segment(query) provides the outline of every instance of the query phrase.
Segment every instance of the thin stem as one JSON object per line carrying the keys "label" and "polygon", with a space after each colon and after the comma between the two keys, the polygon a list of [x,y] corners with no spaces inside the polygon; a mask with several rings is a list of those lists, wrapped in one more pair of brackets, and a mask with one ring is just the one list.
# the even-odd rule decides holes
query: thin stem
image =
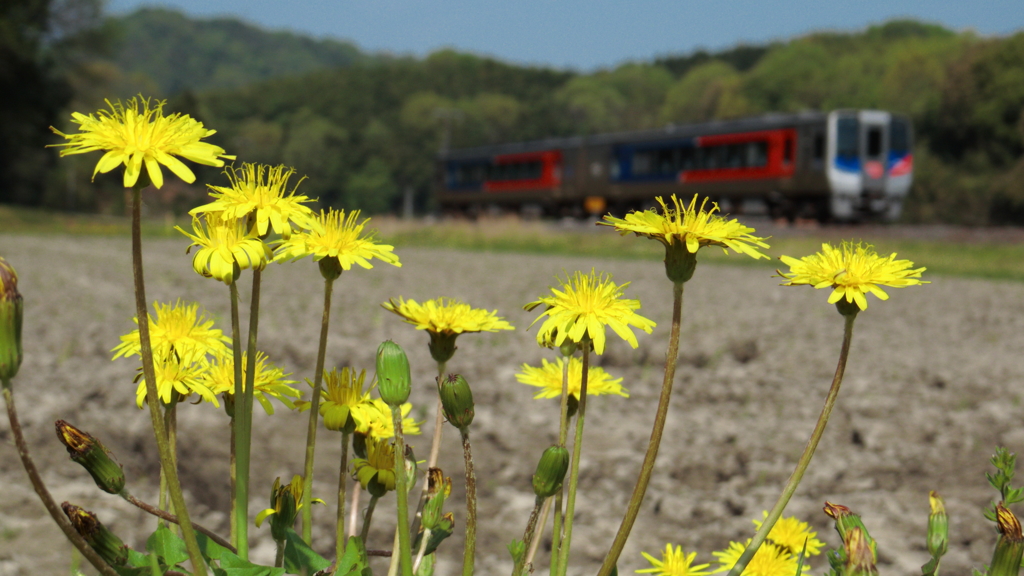
{"label": "thin stem", "polygon": [[466,487],[467,509],[466,530],[462,576],[473,576],[474,570],[477,516],[476,505],[477,496],[476,491],[476,480],[471,449],[468,427],[462,427],[460,431],[462,440],[466,473]]}
{"label": "thin stem", "polygon": [[368,536],[374,510],[379,499],[379,497],[371,495],[371,498],[364,517],[364,520],[360,534],[361,539],[365,545]]}
{"label": "thin stem", "polygon": [[[229,423],[230,435],[229,474],[231,501],[230,516],[229,520],[230,526],[229,539],[232,543],[234,548],[237,544],[237,529],[236,520],[237,512],[235,504],[236,500],[237,473],[236,450],[236,429],[235,420],[232,415]],[[225,403],[232,402],[232,414],[233,412],[233,396],[229,394],[224,394],[223,396]]]}
{"label": "thin stem", "polygon": [[[126,501],[139,508],[163,520],[176,524],[180,524],[179,520],[175,515],[146,503],[127,493],[120,494]],[[192,524],[195,530],[205,535],[218,544],[234,553],[236,552],[236,548],[229,542],[210,530],[194,522]]]}
{"label": "thin stem", "polygon": [[232,426],[232,469],[233,473],[232,514],[232,541],[237,549],[239,558],[248,560],[248,526],[247,522],[248,494],[248,450],[243,450],[246,458],[244,467],[242,463],[242,438],[250,435],[248,430],[242,431],[247,421],[241,416],[244,405],[244,381],[242,375],[242,365],[243,359],[241,346],[237,283],[233,282],[229,285],[231,311],[234,382]]}
{"label": "thin stem", "polygon": [[823,407],[812,433],[794,471],[787,482],[778,500],[739,559],[730,571],[728,576],[739,576],[766,538],[772,528],[780,517],[799,484],[812,458],[825,429],[838,396],[848,358],[856,314],[844,315],[844,335],[834,377]]}
{"label": "thin stem", "polygon": [[590,342],[585,338],[581,343],[582,353],[582,365],[581,384],[578,407],[573,451],[570,468],[570,475],[564,522],[565,533],[559,550],[558,575],[564,576],[568,568],[568,563],[574,516],[575,501],[578,483],[578,479],[588,386]]}
{"label": "thin stem", "polygon": [[316,437],[319,419],[319,409],[329,324],[333,279],[325,279],[324,303],[318,351],[307,431],[304,472],[304,483],[302,499],[302,538],[307,544],[311,544],[312,524],[311,511],[314,461]]}
{"label": "thin stem", "polygon": [[[443,414],[443,407],[441,403],[440,397],[438,397],[434,430],[430,452],[428,458],[427,469],[436,467],[439,456],[440,443],[441,439],[444,421]],[[428,497],[429,485],[428,476],[425,475],[415,515],[412,522],[411,533],[418,533],[421,521],[422,511]],[[438,379],[444,378],[445,374],[446,362],[438,362]]]}
{"label": "thin stem", "polygon": [[535,500],[535,505],[529,517],[528,523],[523,536],[524,551],[522,555],[514,565],[512,576],[520,576],[523,569],[526,564],[527,551],[531,548],[532,541],[541,509],[547,500],[538,496]]}
{"label": "thin stem", "polygon": [[677,362],[680,326],[683,301],[684,282],[675,282],[673,286],[673,302],[672,321],[662,389],[648,446],[635,487],[618,531],[599,571],[598,576],[609,576],[614,569],[632,529],[645,495],[654,467],[666,422]]}
{"label": "thin stem", "polygon": [[535,557],[544,533],[544,529],[551,509],[551,505],[554,499],[552,496],[545,499],[541,512],[541,517],[534,536],[528,550],[524,564],[532,573],[532,562]]}
{"label": "thin stem", "polygon": [[336,531],[336,559],[340,559],[344,554],[347,543],[347,538],[345,534],[345,504],[347,484],[348,479],[347,472],[348,449],[350,442],[351,433],[342,432],[342,450],[338,486],[337,524]]}
{"label": "thin stem", "polygon": [[177,472],[164,429],[163,419],[160,409],[149,327],[145,290],[141,244],[141,188],[135,185],[132,189],[133,196],[132,217],[132,254],[136,309],[137,313],[143,371],[147,389],[146,399],[158,448],[162,468],[165,472],[172,505],[182,522],[182,536],[196,576],[206,576],[207,572],[186,507]]}
{"label": "thin stem", "polygon": [[[560,486],[555,496],[555,509],[552,548],[552,565],[549,571],[553,574],[556,570],[563,534],[563,503],[564,487]],[[571,355],[563,355],[562,392],[560,404],[559,446],[565,448],[569,424],[568,411],[568,374]]]}
{"label": "thin stem", "polygon": [[[177,429],[176,425],[177,407],[179,396],[176,391],[172,391],[170,404],[165,405],[165,425],[167,437],[174,468],[177,469],[178,465],[177,456]],[[172,515],[175,511],[173,505],[167,509]]]}
{"label": "thin stem", "polygon": [[235,417],[242,421],[238,429],[236,460],[237,490],[240,501],[236,503],[238,516],[236,521],[240,527],[244,526],[244,531],[239,530],[239,557],[248,560],[248,544],[247,540],[248,520],[248,497],[250,485],[251,445],[254,392],[255,366],[257,351],[257,340],[262,270],[254,269],[253,274],[248,331],[247,351],[245,356],[246,362],[244,377],[245,383],[242,396],[236,396]]}
{"label": "thin stem", "polygon": [[347,533],[350,538],[356,535],[356,525],[358,520],[359,504],[362,491],[359,487],[354,487],[350,509],[349,527]]}
{"label": "thin stem", "polygon": [[423,530],[421,538],[421,543],[413,563],[413,573],[417,572],[425,554],[426,548],[431,535],[431,530],[428,528]]}
{"label": "thin stem", "polygon": [[[391,554],[387,575],[388,576],[397,576],[401,563],[400,558],[401,554]],[[392,550],[398,550],[400,547],[400,533],[396,526],[396,529],[393,539]]]}
{"label": "thin stem", "polygon": [[33,462],[18,419],[9,380],[4,379],[1,384],[8,416],[19,456],[34,489],[53,519],[71,542],[92,565],[104,576],[117,576],[117,572],[103,560],[77,532],[61,509],[56,504],[42,480]]}
{"label": "thin stem", "polygon": [[399,558],[401,571],[403,576],[412,576],[411,541],[408,514],[408,503],[409,481],[405,463],[405,448],[401,409],[401,405],[392,405],[391,409],[395,435],[394,461],[396,481],[397,503],[397,527]]}
{"label": "thin stem", "polygon": [[274,567],[281,567],[283,566],[285,546],[285,541],[281,540],[282,541],[276,541],[276,552],[275,556]]}

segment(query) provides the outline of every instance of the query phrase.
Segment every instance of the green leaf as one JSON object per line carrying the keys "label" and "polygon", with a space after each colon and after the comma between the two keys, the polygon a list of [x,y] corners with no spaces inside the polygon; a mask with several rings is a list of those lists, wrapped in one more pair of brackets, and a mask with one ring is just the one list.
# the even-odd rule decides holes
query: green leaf
{"label": "green leaf", "polygon": [[329,562],[311,549],[293,529],[288,527],[284,555],[284,568],[288,574],[311,575],[320,570],[329,566]]}
{"label": "green leaf", "polygon": [[353,536],[348,541],[345,552],[342,557],[338,560],[335,576],[369,576],[372,574],[368,566],[368,560],[366,550],[361,538]]}
{"label": "green leaf", "polygon": [[283,576],[286,572],[285,568],[277,568],[253,564],[247,561],[243,560],[226,550],[220,562],[220,568],[225,576]]}
{"label": "green leaf", "polygon": [[514,539],[506,546],[512,558],[514,564],[518,564],[522,559],[525,552],[525,544],[522,540]]}
{"label": "green leaf", "polygon": [[143,567],[148,570],[150,566],[150,556],[147,554],[143,554],[133,549],[129,549],[128,565],[132,567]]}
{"label": "green leaf", "polygon": [[212,560],[220,560],[223,554],[233,554],[231,551],[225,548],[203,534],[197,532],[196,535],[199,548],[202,555],[208,562]]}
{"label": "green leaf", "polygon": [[146,549],[162,559],[162,563],[168,566],[175,566],[180,563],[188,560],[188,555],[183,541],[165,526],[161,525],[148,539],[146,545]]}

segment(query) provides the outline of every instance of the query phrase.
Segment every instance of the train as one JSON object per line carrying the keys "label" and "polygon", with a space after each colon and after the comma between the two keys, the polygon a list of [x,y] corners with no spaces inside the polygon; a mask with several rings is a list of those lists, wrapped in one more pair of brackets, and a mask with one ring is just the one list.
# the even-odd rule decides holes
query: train
{"label": "train", "polygon": [[842,109],[829,112],[772,113],[755,117],[686,125],[668,125],[661,129],[559,138],[449,150],[438,155],[434,197],[442,211],[474,215],[486,211],[515,210],[559,216],[617,214],[653,207],[655,198],[675,194],[681,198],[699,194],[718,202],[725,212],[742,213],[745,206],[759,206],[774,218],[813,218],[823,221],[896,221],[913,179],[913,130],[908,116],[887,111]]}

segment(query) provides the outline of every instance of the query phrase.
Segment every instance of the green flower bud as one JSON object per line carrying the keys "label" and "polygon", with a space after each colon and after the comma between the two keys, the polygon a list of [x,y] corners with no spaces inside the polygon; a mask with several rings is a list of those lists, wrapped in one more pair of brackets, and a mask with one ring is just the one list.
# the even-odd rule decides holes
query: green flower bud
{"label": "green flower bud", "polygon": [[435,332],[430,331],[430,342],[428,346],[432,357],[436,362],[443,363],[448,361],[454,354],[457,349],[455,343],[458,333]]}
{"label": "green flower bud", "polygon": [[927,544],[929,552],[932,556],[936,558],[940,557],[946,553],[948,548],[948,518],[944,507],[944,503],[942,499],[934,490],[929,493],[929,499],[931,511],[928,523]]}
{"label": "green flower bud", "polygon": [[855,514],[846,506],[831,503],[826,501],[824,508],[824,512],[829,516],[835,520],[835,529],[845,543],[848,539],[850,531],[854,528],[858,528],[861,532],[861,537],[868,543],[873,555],[873,562],[877,562],[876,544],[864,525],[859,516]]}
{"label": "green flower bud", "polygon": [[415,487],[418,470],[418,466],[412,446],[408,444],[404,444],[404,467],[406,474],[407,481],[406,482],[408,492],[411,493]]}
{"label": "green flower bud", "polygon": [[377,352],[376,361],[378,388],[381,398],[390,406],[398,406],[406,402],[411,392],[411,373],[407,357],[402,348],[391,340],[387,340],[380,345]]}
{"label": "green flower bud", "polygon": [[303,478],[296,474],[288,485],[281,485],[280,477],[276,478],[271,493],[270,504],[274,511],[270,522],[272,538],[276,541],[284,541],[287,537],[287,530],[293,526],[298,512],[298,507],[302,497],[303,489]]}
{"label": "green flower bud", "polygon": [[532,478],[532,483],[535,494],[542,499],[552,496],[560,489],[569,465],[569,453],[565,447],[557,446],[551,446],[544,451],[538,463],[535,473]]}
{"label": "green flower bud", "polygon": [[76,428],[63,420],[56,420],[55,425],[58,438],[65,446],[72,460],[85,468],[90,474],[100,489],[110,494],[120,494],[125,484],[125,476],[122,466],[117,463],[107,449],[96,439],[87,433]]}
{"label": "green flower bud", "polygon": [[844,541],[844,547],[847,558],[845,576],[877,576],[878,572],[875,561],[874,543],[860,527],[851,527],[847,532]]}
{"label": "green flower bud", "polygon": [[23,300],[17,288],[17,275],[15,270],[0,256],[0,380],[5,383],[14,377],[17,373],[23,358],[22,343]]}
{"label": "green flower bud", "polygon": [[442,404],[444,415],[449,422],[458,429],[463,430],[471,424],[475,416],[474,405],[471,389],[463,376],[456,374],[450,374],[445,378],[439,381],[438,390]]}
{"label": "green flower bud", "polygon": [[440,543],[452,534],[455,528],[453,515],[451,512],[444,514],[436,527],[429,530],[429,535],[423,526],[420,527],[420,531],[416,534],[411,547],[414,550],[419,550],[423,539],[426,533],[427,541],[424,554],[427,555],[431,554],[436,550]]}
{"label": "green flower bud", "polygon": [[332,281],[340,277],[343,270],[337,257],[327,256],[318,261],[319,269],[322,276],[325,280]]}
{"label": "green flower bud", "polygon": [[691,253],[687,248],[686,242],[679,238],[674,238],[671,245],[666,245],[666,253],[664,261],[667,276],[674,283],[684,283],[690,280],[694,274],[697,263],[696,257],[696,253]]}
{"label": "green flower bud", "polygon": [[443,477],[443,474],[440,468],[430,468],[428,472],[428,484],[427,499],[422,512],[422,526],[426,529],[434,529],[439,523],[443,515],[443,506],[446,499],[450,494],[452,486],[451,479]]}
{"label": "green flower bud", "polygon": [[1020,570],[1022,555],[1024,555],[1024,537],[1020,523],[1016,516],[1000,502],[996,507],[997,521],[1000,536],[997,542],[988,574],[990,576],[1017,576]]}
{"label": "green flower bud", "polygon": [[72,505],[67,502],[63,502],[61,508],[68,517],[76,532],[110,565],[115,567],[126,566],[129,556],[129,549],[117,536],[104,527],[94,514],[77,506]]}

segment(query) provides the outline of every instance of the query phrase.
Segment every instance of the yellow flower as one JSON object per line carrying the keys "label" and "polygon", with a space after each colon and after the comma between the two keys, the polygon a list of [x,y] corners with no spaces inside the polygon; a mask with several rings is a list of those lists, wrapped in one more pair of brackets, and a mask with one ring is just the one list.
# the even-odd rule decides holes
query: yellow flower
{"label": "yellow flower", "polygon": [[[629,326],[634,326],[650,334],[656,323],[635,313],[640,307],[639,300],[622,299],[623,291],[629,283],[617,286],[607,274],[596,274],[593,270],[587,275],[577,272],[560,285],[561,290],[550,288],[553,296],[543,297],[523,307],[529,311],[543,304],[547,306],[546,311],[533,322],[531,326],[542,318],[548,316],[538,332],[537,341],[541,346],[553,339],[555,346],[560,346],[566,338],[578,344],[586,339],[592,340],[596,354],[602,354],[605,347],[605,325],[609,327],[634,348],[638,348],[638,341]],[[549,336],[556,329],[558,334]]]}
{"label": "yellow flower", "polygon": [[287,182],[296,170],[281,165],[274,167],[261,164],[243,163],[241,168],[230,168],[224,171],[231,183],[230,187],[209,186],[214,202],[192,209],[189,214],[220,212],[224,219],[248,219],[251,215],[257,234],[262,237],[271,229],[287,240],[292,232],[291,222],[303,228],[320,230],[321,226],[311,209],[301,203],[312,201],[304,195],[295,195],[298,184],[286,193]]}
{"label": "yellow flower", "polygon": [[136,185],[144,163],[151,181],[156,188],[163,186],[162,164],[187,183],[195,182],[195,175],[177,156],[205,165],[220,167],[224,164],[221,158],[232,159],[222,148],[199,140],[217,132],[205,128],[201,122],[183,114],[163,115],[164,101],[154,101],[140,96],[131,98],[126,104],[106,102],[111,109],[87,115],[76,112],[72,114],[72,122],[79,125],[81,131],[76,134],[65,134],[51,127],[52,131],[71,142],[53,146],[64,147],[61,156],[104,150],[106,154],[98,161],[93,173],[106,173],[123,164],[126,168],[123,180],[125,188]]}
{"label": "yellow flower", "polygon": [[491,332],[514,329],[507,321],[497,316],[497,311],[489,311],[482,309],[476,309],[458,299],[442,297],[426,301],[420,304],[413,300],[405,300],[399,296],[397,301],[393,298],[382,304],[384,308],[402,317],[405,322],[414,325],[417,329],[439,334],[454,335],[470,332]]}
{"label": "yellow flower", "polygon": [[[221,330],[212,328],[214,321],[198,311],[198,303],[184,304],[180,299],[174,304],[154,303],[155,314],[149,315],[149,330],[154,357],[167,357],[172,351],[180,353],[196,351],[202,354],[227,354],[230,338],[224,335]],[[120,337],[121,343],[112,350],[115,354],[113,359],[140,354],[141,348],[139,330],[137,329]],[[138,317],[132,320],[138,325]]]}
{"label": "yellow flower", "polygon": [[[282,369],[270,363],[263,351],[257,351],[254,369],[255,374],[253,396],[260,402],[267,414],[274,414],[274,408],[267,397],[273,397],[290,409],[297,408],[292,399],[301,397],[301,393],[291,385],[297,381],[285,379],[291,374],[284,373]],[[235,390],[234,381],[234,365],[233,354],[226,352],[215,357],[205,378],[206,385],[216,394],[225,394],[233,396]],[[243,350],[241,367],[243,390],[246,382],[247,352]]]}
{"label": "yellow flower", "polygon": [[648,573],[660,576],[702,576],[712,573],[706,570],[711,565],[707,564],[692,565],[697,553],[685,554],[679,545],[673,549],[672,544],[667,544],[661,561],[646,552],[640,552],[653,566],[650,568],[634,571],[638,573]]}
{"label": "yellow flower", "polygon": [[[319,413],[324,419],[325,427],[330,430],[339,431],[345,430],[346,426],[357,426],[355,419],[358,414],[357,408],[361,405],[370,401],[370,392],[362,392],[365,379],[365,370],[360,371],[357,377],[354,369],[345,366],[340,372],[336,369],[329,371],[324,371],[324,386],[321,390],[321,401],[319,405]],[[311,404],[307,402],[302,402],[300,410],[308,410]]]}
{"label": "yellow flower", "polygon": [[193,259],[193,268],[201,276],[214,278],[229,285],[237,279],[236,271],[249,268],[262,270],[272,256],[272,251],[252,231],[247,229],[244,222],[234,219],[223,219],[215,214],[206,215],[206,227],[197,218],[193,216],[193,235],[178,227],[174,227],[194,241],[186,252],[190,251],[193,246],[199,247]]}
{"label": "yellow flower", "polygon": [[394,472],[395,462],[394,447],[389,440],[372,437],[366,439],[367,458],[357,458],[353,460],[353,465],[355,476],[363,488],[368,490],[371,494],[378,497],[383,495],[387,491],[394,490],[396,485],[396,477]]}
{"label": "yellow flower", "polygon": [[352,211],[346,217],[345,210],[337,211],[332,209],[328,212],[321,211],[319,216],[314,216],[315,226],[309,226],[310,230],[295,234],[281,242],[276,251],[275,260],[295,260],[312,255],[315,261],[331,258],[335,259],[342,270],[350,270],[354,263],[367,270],[373,267],[369,260],[375,258],[396,266],[401,267],[398,257],[393,252],[393,246],[376,243],[376,231],[363,232],[369,217],[359,222],[360,210]]}
{"label": "yellow flower", "polygon": [[[763,543],[742,572],[740,576],[792,576],[796,573],[798,564],[797,557],[787,552],[778,546],[768,543]],[[712,553],[718,560],[720,567],[714,573],[730,571],[737,562],[751,539],[747,539],[746,543],[732,542],[726,550]]]}
{"label": "yellow flower", "polygon": [[[811,529],[808,523],[801,521],[795,517],[786,517],[779,519],[773,527],[767,538],[790,553],[798,555],[804,547],[806,541],[806,555],[811,556],[818,555],[825,544],[816,538],[816,532]],[[758,530],[762,526],[763,520],[754,519],[753,522]],[[767,518],[769,512],[763,511],[763,517]]]}
{"label": "yellow flower", "polygon": [[925,268],[913,269],[913,263],[908,260],[896,260],[896,254],[892,253],[887,257],[880,257],[871,245],[844,241],[838,248],[824,242],[821,252],[798,259],[781,255],[780,260],[790,267],[790,272],[777,271],[780,276],[789,280],[782,285],[790,286],[807,284],[817,288],[834,288],[827,301],[832,305],[845,299],[846,304],[855,303],[860,310],[867,310],[868,304],[865,295],[869,292],[884,301],[890,297],[879,286],[886,286],[898,288],[929,283],[919,279]]}
{"label": "yellow flower", "polygon": [[[516,379],[521,383],[541,388],[533,398],[555,398],[561,396],[562,388],[562,375],[565,360],[560,357],[553,363],[542,358],[542,367],[535,367],[524,364],[516,375]],[[590,366],[588,370],[588,397],[598,395],[613,394],[629,398],[628,391],[621,386],[622,378],[614,379],[600,367]],[[582,371],[582,360],[572,356],[569,360],[568,387],[569,395],[579,399],[581,389]]]}
{"label": "yellow flower", "polygon": [[[385,439],[394,437],[394,426],[390,407],[380,397],[359,404],[352,408],[352,414],[356,424],[355,432],[379,439]],[[421,433],[418,422],[406,416],[411,412],[412,403],[403,403],[401,407],[403,435],[417,435]]]}
{"label": "yellow flower", "polygon": [[617,218],[607,214],[599,224],[612,226],[622,235],[632,232],[637,235],[655,239],[669,247],[678,241],[684,243],[688,252],[695,254],[700,247],[711,245],[731,248],[738,253],[744,253],[756,259],[768,257],[756,248],[769,248],[762,238],[753,236],[754,229],[743,225],[735,219],[727,219],[715,213],[719,210],[716,202],[706,211],[707,197],[703,201],[698,209],[696,194],[688,206],[684,206],[673,193],[671,197],[673,206],[669,207],[661,197],[657,199],[662,209],[661,213],[654,209],[629,213],[623,218]]}
{"label": "yellow flower", "polygon": [[[172,399],[172,390],[176,392],[181,396],[180,400],[184,401],[193,393],[197,394],[204,400],[219,406],[215,393],[206,385],[205,376],[208,369],[208,363],[204,355],[193,349],[182,354],[174,353],[162,358],[154,357],[154,364],[158,396],[160,401],[168,405]],[[140,367],[137,379],[138,384],[137,391],[137,404],[140,409],[144,405],[147,392],[145,378]]]}

